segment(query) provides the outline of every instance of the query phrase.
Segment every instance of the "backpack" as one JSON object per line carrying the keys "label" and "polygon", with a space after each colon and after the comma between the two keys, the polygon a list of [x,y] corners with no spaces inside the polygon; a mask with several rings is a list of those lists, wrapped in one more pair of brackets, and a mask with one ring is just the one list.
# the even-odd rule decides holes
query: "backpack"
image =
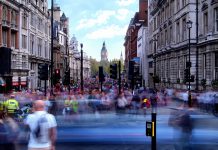
{"label": "backpack", "polygon": [[33,136],[34,135],[36,139],[40,139],[43,133],[43,123],[49,122],[48,121],[46,117],[46,114],[45,114],[43,115],[38,119],[36,128],[35,129],[33,132]]}

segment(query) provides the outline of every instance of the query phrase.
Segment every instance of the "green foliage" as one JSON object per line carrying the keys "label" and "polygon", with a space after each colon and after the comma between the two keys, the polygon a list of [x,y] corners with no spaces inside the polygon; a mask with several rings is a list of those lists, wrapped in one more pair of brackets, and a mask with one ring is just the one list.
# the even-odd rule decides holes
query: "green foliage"
{"label": "green foliage", "polygon": [[205,91],[206,87],[206,79],[202,79],[201,82],[201,84]]}
{"label": "green foliage", "polygon": [[177,78],[177,84],[180,84],[180,78]]}
{"label": "green foliage", "polygon": [[91,57],[90,61],[91,71],[91,76],[94,76],[98,75],[99,64],[100,64],[96,59],[92,59]]}
{"label": "green foliage", "polygon": [[218,80],[212,80],[211,83],[213,89],[217,90],[218,88]]}

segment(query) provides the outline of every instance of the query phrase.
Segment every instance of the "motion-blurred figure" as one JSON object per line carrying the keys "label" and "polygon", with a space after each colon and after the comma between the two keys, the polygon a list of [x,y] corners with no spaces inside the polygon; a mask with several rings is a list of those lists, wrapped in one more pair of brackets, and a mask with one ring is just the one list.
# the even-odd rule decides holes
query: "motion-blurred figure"
{"label": "motion-blurred figure", "polygon": [[177,108],[173,111],[172,112],[168,122],[170,126],[172,126],[174,129],[174,137],[173,137],[175,141],[174,146],[175,146],[175,150],[191,150],[191,145],[190,141],[192,133],[193,127],[193,120],[192,120],[190,115],[192,111],[193,110],[189,109],[186,105],[188,104],[181,104],[183,105]]}
{"label": "motion-blurred figure", "polygon": [[14,120],[5,113],[3,113],[0,117],[0,149],[3,150],[15,150],[16,148],[16,143],[15,143],[17,138],[19,129],[18,126]]}

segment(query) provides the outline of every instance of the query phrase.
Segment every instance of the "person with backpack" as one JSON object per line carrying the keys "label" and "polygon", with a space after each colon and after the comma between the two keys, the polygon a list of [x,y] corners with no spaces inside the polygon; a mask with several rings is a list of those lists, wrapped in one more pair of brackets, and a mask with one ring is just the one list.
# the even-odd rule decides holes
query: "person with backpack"
{"label": "person with backpack", "polygon": [[28,150],[38,150],[36,149],[45,150],[55,150],[56,134],[56,130],[57,124],[55,118],[52,114],[47,113],[45,110],[45,105],[44,101],[40,100],[36,100],[33,105],[34,113],[28,115],[26,121],[25,119],[25,123],[29,129],[30,133],[30,138],[28,144]]}

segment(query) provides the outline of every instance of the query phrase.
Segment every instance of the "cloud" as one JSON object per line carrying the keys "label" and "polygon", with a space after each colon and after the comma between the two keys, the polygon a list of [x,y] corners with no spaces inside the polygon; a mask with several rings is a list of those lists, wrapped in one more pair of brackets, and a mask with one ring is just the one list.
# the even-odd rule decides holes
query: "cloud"
{"label": "cloud", "polygon": [[120,6],[128,6],[137,1],[135,0],[117,0],[116,3]]}
{"label": "cloud", "polygon": [[86,37],[86,38],[91,39],[104,39],[113,38],[117,36],[124,36],[126,32],[128,26],[127,25],[123,27],[121,27],[117,25],[109,25],[111,26],[107,26],[103,28],[97,30],[93,32],[87,34]]}
{"label": "cloud", "polygon": [[106,24],[110,18],[112,16],[116,14],[116,12],[115,11],[107,10],[100,10],[99,12],[98,10],[94,16],[94,18],[86,19],[81,19],[79,22],[78,27],[77,25],[76,30],[81,30],[79,29],[94,27],[92,26]]}
{"label": "cloud", "polygon": [[118,12],[117,13],[116,18],[119,20],[125,20],[129,13],[129,10],[127,9],[120,9],[116,11]]}

